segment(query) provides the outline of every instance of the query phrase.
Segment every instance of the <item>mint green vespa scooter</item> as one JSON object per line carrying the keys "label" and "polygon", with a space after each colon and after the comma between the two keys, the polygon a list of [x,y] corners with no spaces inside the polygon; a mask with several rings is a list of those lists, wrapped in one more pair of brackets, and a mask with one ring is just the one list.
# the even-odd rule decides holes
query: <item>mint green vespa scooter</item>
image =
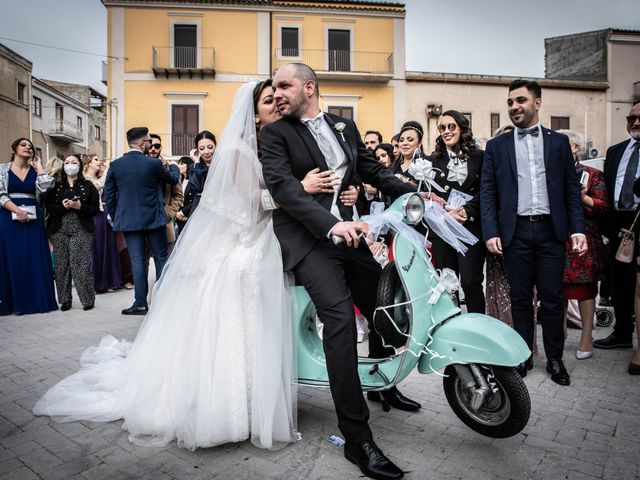
{"label": "mint green vespa scooter", "polygon": [[[528,390],[514,367],[528,358],[531,353],[526,344],[514,330],[502,322],[488,316],[479,314],[461,314],[432,264],[425,248],[408,235],[406,229],[392,228],[394,261],[384,268],[379,285],[377,302],[379,306],[374,317],[374,325],[386,344],[395,347],[395,355],[381,359],[359,358],[358,368],[363,390],[383,390],[398,384],[416,367],[421,374],[435,373],[444,370],[443,382],[446,398],[457,416],[470,428],[488,437],[505,438],[519,433],[527,424],[531,407]],[[322,343],[316,327],[316,310],[303,287],[295,287],[296,324],[298,384],[327,387],[329,383]],[[406,194],[395,201],[384,214],[401,218],[406,224],[415,225],[421,221],[425,210],[424,200],[418,194]]]}

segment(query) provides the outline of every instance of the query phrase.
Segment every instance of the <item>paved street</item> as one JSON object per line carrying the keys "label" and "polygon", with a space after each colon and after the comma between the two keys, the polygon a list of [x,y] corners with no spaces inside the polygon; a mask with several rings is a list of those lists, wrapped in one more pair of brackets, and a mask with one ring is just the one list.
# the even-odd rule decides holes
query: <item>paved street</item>
{"label": "paved street", "polygon": [[[83,313],[76,298],[72,311],[41,315],[0,317],[0,480],[42,479],[109,480],[133,478],[160,479],[270,479],[305,480],[361,478],[360,472],[343,458],[342,449],[327,442],[328,437],[338,432],[328,390],[301,388],[299,394],[299,428],[303,440],[277,452],[261,451],[247,442],[192,452],[177,448],[174,443],[165,448],[145,448],[130,444],[120,422],[106,424],[83,422],[59,424],[30,413],[35,402],[50,386],[78,369],[80,353],[109,332],[119,338],[132,339],[142,318],[121,316],[119,310],[130,305],[134,294],[127,290],[98,296],[95,310]],[[423,403],[423,410],[411,415],[395,410],[385,414],[378,404],[370,404],[372,425],[378,445],[414,479],[571,479],[627,479],[640,478],[640,377],[632,377],[625,373],[631,351],[595,351],[592,359],[578,362],[574,356],[578,332],[570,329],[565,356],[573,385],[561,388],[549,380],[540,357],[525,380],[532,398],[532,418],[524,431],[511,439],[493,440],[474,433],[457,419],[447,404],[439,376],[413,374],[401,385],[403,393]],[[596,339],[610,332],[609,328],[596,329]]]}

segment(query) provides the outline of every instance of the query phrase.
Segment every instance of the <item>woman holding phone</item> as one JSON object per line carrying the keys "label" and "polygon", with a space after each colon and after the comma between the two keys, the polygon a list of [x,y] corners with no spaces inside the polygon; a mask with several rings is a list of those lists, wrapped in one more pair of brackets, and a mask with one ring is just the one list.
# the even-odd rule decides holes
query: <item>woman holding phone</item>
{"label": "woman holding phone", "polygon": [[100,201],[98,191],[91,181],[83,177],[80,156],[72,154],[65,157],[62,172],[53,190],[47,197],[47,207],[50,214],[47,220],[47,228],[53,245],[57,292],[62,311],[70,310],[72,302],[72,279],[84,310],[92,310],[95,300],[95,293],[91,259],[92,253],[93,233],[95,229],[93,218],[100,210]]}
{"label": "woman holding phone", "polygon": [[[571,240],[567,241],[565,245],[565,265],[563,283],[566,301],[573,299],[577,299],[581,320],[582,328],[581,335],[575,357],[579,360],[587,359],[592,356],[592,333],[595,308],[595,299],[598,293],[597,284],[604,267],[604,247],[600,230],[600,219],[608,212],[609,206],[604,176],[602,172],[594,168],[579,163],[579,154],[585,150],[585,144],[584,137],[579,133],[569,130],[558,130],[558,132],[567,135],[572,149],[581,190],[581,199],[584,211],[585,231],[588,247],[587,253],[581,256],[573,251]],[[565,313],[565,330],[567,320]]]}
{"label": "woman holding phone", "polygon": [[57,309],[54,288],[53,274],[42,210],[38,204],[38,197],[54,186],[54,179],[45,172],[30,140],[26,138],[18,138],[12,145],[12,157],[9,163],[0,164],[0,315],[43,313]]}

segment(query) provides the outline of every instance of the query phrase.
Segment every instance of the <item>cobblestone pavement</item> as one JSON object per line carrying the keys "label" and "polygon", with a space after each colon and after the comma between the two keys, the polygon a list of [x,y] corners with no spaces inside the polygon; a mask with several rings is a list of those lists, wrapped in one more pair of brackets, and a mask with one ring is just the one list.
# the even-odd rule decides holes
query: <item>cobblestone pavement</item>
{"label": "cobblestone pavement", "polygon": [[[342,450],[327,441],[329,435],[339,434],[328,390],[301,388],[299,394],[299,427],[303,440],[276,452],[262,451],[247,442],[191,452],[172,444],[165,448],[145,448],[130,444],[120,422],[102,423],[78,422],[59,424],[30,413],[35,402],[50,386],[78,369],[80,353],[109,332],[119,338],[132,339],[142,318],[122,316],[119,310],[130,305],[134,295],[128,290],[97,296],[96,309],[83,313],[76,298],[73,310],[40,315],[0,317],[0,479],[149,479],[269,479],[306,480],[362,478],[360,472],[343,458]],[[573,357],[579,332],[570,329],[565,357],[572,381],[571,387],[561,387],[551,382],[544,370],[544,358],[536,358],[536,364],[525,380],[532,398],[532,414],[528,427],[513,438],[497,440],[478,435],[459,421],[447,404],[439,376],[413,374],[400,386],[405,394],[422,402],[423,409],[413,415],[395,410],[385,414],[378,404],[370,404],[372,426],[377,443],[407,474],[407,479],[631,479],[640,477],[640,378],[625,373],[631,351],[596,351],[591,359],[579,362]],[[596,329],[596,338],[609,334],[609,328]]]}

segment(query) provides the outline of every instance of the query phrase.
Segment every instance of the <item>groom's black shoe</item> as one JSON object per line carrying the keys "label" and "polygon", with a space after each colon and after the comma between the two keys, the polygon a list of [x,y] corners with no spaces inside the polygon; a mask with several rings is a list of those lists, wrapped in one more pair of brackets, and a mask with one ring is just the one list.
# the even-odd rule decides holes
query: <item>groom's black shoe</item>
{"label": "groom's black shoe", "polygon": [[531,355],[528,359],[516,366],[516,370],[520,375],[523,378],[527,376],[528,370],[531,370],[533,367],[533,356]]}
{"label": "groom's black shoe", "polygon": [[403,395],[396,387],[392,387],[391,389],[380,391],[367,392],[367,399],[376,402],[382,403],[384,411],[389,411],[390,407],[405,411],[416,411],[420,409],[421,405]]}
{"label": "groom's black shoe", "polygon": [[371,478],[379,480],[390,480],[401,479],[404,475],[403,471],[394,464],[386,457],[375,443],[371,440],[360,444],[346,442],[344,446],[344,452],[345,458],[359,467],[363,474]]}
{"label": "groom's black shoe", "polygon": [[121,313],[124,315],[146,315],[148,311],[148,307],[139,307],[134,304],[130,307],[125,309],[123,309]]}

